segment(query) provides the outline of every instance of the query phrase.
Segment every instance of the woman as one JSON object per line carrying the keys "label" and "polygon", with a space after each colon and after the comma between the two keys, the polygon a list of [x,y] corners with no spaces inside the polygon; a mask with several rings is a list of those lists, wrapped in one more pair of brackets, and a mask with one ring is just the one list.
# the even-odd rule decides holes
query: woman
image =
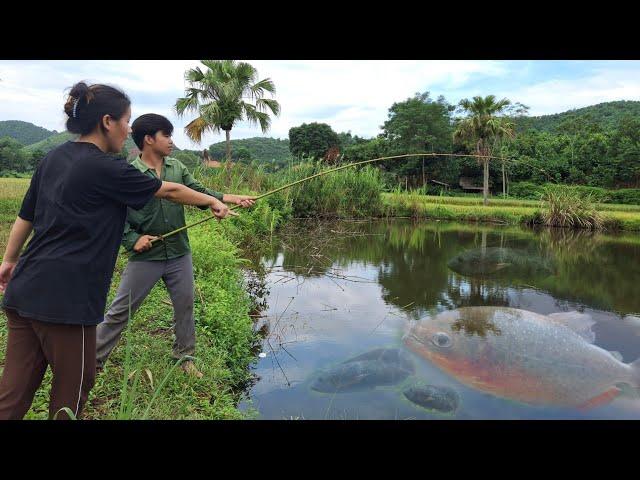
{"label": "woman", "polygon": [[[3,306],[8,318],[8,334],[6,356],[0,384],[0,419],[22,419],[27,412],[49,364],[53,374],[48,418],[68,418],[65,407],[78,417],[94,383],[96,354],[96,325],[102,321],[107,295],[123,232],[127,208],[140,209],[154,196],[182,204],[208,206],[219,220],[232,213],[226,205],[213,197],[190,189],[184,185],[161,181],[143,174],[120,157],[109,155],[120,152],[130,131],[130,101],[126,94],[110,86],[80,82],[71,89],[64,110],[68,118],[66,126],[70,133],[79,134],[77,141],[69,141],[48,153],[38,165],[10,234],[0,270],[0,291],[4,292]],[[19,252],[33,230],[33,237],[21,256]]]}

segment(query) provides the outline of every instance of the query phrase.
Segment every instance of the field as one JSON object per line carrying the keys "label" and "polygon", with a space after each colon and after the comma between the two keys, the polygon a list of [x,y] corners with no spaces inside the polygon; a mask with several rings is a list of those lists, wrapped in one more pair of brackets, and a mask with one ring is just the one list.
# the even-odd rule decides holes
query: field
{"label": "field", "polygon": [[[541,203],[533,200],[491,199],[488,206],[482,206],[482,197],[446,197],[401,193],[382,193],[382,199],[384,214],[388,216],[409,216],[419,218],[429,218],[453,220],[516,224],[523,223],[532,218],[541,208]],[[640,231],[640,206],[634,205],[598,204],[597,208],[605,217],[618,221],[620,226],[623,230]]]}

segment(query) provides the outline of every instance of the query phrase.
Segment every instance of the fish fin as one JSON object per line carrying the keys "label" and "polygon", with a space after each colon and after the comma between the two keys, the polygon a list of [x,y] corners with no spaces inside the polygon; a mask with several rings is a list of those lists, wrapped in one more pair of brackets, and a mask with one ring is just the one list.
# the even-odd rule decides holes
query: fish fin
{"label": "fish fin", "polygon": [[623,361],[623,357],[621,353],[617,351],[609,351],[609,352],[613,357],[622,362]]}
{"label": "fish fin", "polygon": [[596,322],[592,319],[590,315],[574,311],[569,312],[560,312],[547,315],[551,319],[566,326],[592,344],[595,340],[595,333],[590,329]]}
{"label": "fish fin", "polygon": [[399,357],[401,354],[400,350],[396,348],[378,348],[373,350],[366,352],[355,357],[349,359],[341,363],[349,363],[363,361],[392,361],[395,357]]}
{"label": "fish fin", "polygon": [[496,269],[502,269],[512,265],[513,264],[509,263],[504,262],[502,263],[497,263],[496,265]]}
{"label": "fish fin", "polygon": [[620,395],[625,396],[629,398],[640,398],[640,389],[636,388],[628,382],[621,382],[617,383],[616,382],[616,386],[622,390]]}
{"label": "fish fin", "polygon": [[610,388],[604,392],[594,397],[578,407],[581,410],[587,410],[605,405],[609,403],[617,397],[622,391],[620,388],[614,386]]}

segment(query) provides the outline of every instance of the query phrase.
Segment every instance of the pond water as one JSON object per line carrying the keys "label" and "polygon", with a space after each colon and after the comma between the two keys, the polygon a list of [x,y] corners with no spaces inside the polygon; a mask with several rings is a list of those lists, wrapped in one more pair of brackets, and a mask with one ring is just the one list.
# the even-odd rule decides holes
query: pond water
{"label": "pond water", "polygon": [[[265,335],[255,371],[258,378],[239,407],[256,411],[261,419],[640,419],[640,397],[636,388],[619,385],[621,391],[613,400],[586,408],[545,400],[525,402],[504,386],[500,393],[478,385],[410,349],[403,339],[409,328],[440,313],[464,307],[511,307],[544,315],[577,310],[579,319],[592,318],[596,349],[582,344],[574,335],[569,351],[573,362],[583,365],[588,378],[570,378],[575,372],[564,365],[567,356],[558,356],[555,342],[564,342],[567,328],[538,339],[536,332],[517,332],[524,324],[514,320],[510,325],[525,343],[514,342],[507,354],[543,362],[548,366],[536,371],[535,380],[542,390],[555,388],[552,380],[577,390],[592,380],[594,397],[618,383],[612,375],[610,386],[598,386],[605,374],[593,375],[604,351],[617,351],[626,365],[640,358],[640,235],[608,235],[558,229],[533,230],[522,228],[431,221],[418,223],[400,219],[390,221],[299,222],[290,226],[270,243],[255,269],[266,291],[263,296],[265,306],[256,326]],[[454,393],[457,399],[455,411],[443,412],[415,404],[404,394],[414,386],[430,385]],[[381,368],[398,366],[392,362],[385,365],[372,361],[343,363],[371,351],[378,357],[385,351],[399,355],[411,364],[411,370],[384,380]],[[491,384],[491,369],[469,350],[466,360]],[[333,374],[335,390],[317,388],[320,377]],[[466,339],[489,341],[495,333],[466,332]]]}

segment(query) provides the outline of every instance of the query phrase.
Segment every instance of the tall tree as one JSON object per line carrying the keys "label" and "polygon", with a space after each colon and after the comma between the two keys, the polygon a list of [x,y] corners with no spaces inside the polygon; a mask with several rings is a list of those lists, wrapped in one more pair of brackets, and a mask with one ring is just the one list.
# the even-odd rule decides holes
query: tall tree
{"label": "tall tree", "polygon": [[292,127],[289,131],[289,147],[292,154],[296,157],[307,156],[318,159],[322,159],[332,147],[337,147],[341,143],[338,134],[327,124],[314,122],[307,124],[303,124],[297,127]]}
{"label": "tall tree", "polygon": [[[521,115],[529,108],[519,103],[512,104],[510,100],[504,98],[498,102],[493,94],[485,97],[475,96],[472,100],[464,99],[459,102],[459,111],[467,116],[458,121],[453,136],[455,142],[466,144],[474,149],[477,154],[486,157],[478,159],[483,166],[483,204],[488,205],[489,158],[497,145],[503,138],[512,138],[515,134],[515,125],[507,115]],[[505,182],[503,173],[503,186]]]}
{"label": "tall tree", "polygon": [[269,78],[258,80],[257,70],[251,65],[245,62],[237,62],[233,60],[201,60],[204,70],[199,67],[186,71],[185,78],[190,85],[185,91],[185,96],[176,100],[175,109],[180,116],[189,111],[195,112],[199,115],[184,128],[188,137],[199,143],[203,135],[207,130],[218,133],[222,130],[226,133],[226,159],[228,164],[231,159],[230,131],[238,122],[246,120],[251,124],[259,125],[263,133],[267,132],[271,123],[270,114],[279,115],[281,105],[274,99],[264,98],[266,92],[275,94],[275,86]]}
{"label": "tall tree", "polygon": [[[451,148],[451,112],[456,108],[448,104],[442,96],[435,100],[431,99],[428,92],[418,93],[404,101],[393,103],[388,112],[388,119],[381,127],[383,131],[383,137],[387,139],[393,152],[397,154],[402,154],[424,152],[449,152]],[[426,180],[425,173],[425,157],[420,158],[409,158],[402,162],[392,162],[385,165],[399,174],[416,176],[421,174],[423,184]],[[434,171],[433,167],[440,161],[431,157],[428,161],[427,170],[433,175]]]}
{"label": "tall tree", "polygon": [[402,102],[394,103],[389,110],[388,119],[382,127],[384,133],[384,137],[388,139],[402,151],[408,153],[427,150],[438,151],[450,148],[451,139],[450,112],[455,108],[448,104],[442,96],[435,101],[429,97],[429,92],[417,93],[412,97]]}

